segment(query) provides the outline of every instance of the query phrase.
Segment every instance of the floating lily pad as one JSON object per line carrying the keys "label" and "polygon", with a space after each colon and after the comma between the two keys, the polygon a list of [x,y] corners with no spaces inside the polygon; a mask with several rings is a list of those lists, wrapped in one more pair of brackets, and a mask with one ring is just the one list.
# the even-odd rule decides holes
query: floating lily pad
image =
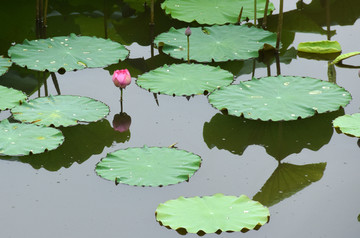
{"label": "floating lily pad", "polygon": [[118,43],[107,39],[85,36],[77,36],[73,33],[69,37],[65,36],[61,36],[52,38],[35,40],[30,41],[26,40],[21,44],[14,45],[9,49],[8,53],[14,63],[26,68],[42,71],[47,70],[51,72],[55,72],[62,68],[68,71],[79,69],[83,69],[87,67],[104,67],[108,65],[116,63],[120,60],[124,60],[128,54],[128,50],[123,46]]}
{"label": "floating lily pad", "polygon": [[138,77],[136,83],[141,87],[155,93],[161,93],[169,95],[174,95],[181,96],[185,95],[190,96],[196,94],[206,94],[221,86],[229,85],[233,80],[233,75],[227,71],[223,70],[219,67],[197,64],[189,64],[185,63],[183,64],[174,64],[170,66],[165,65],[162,67],[151,71]]}
{"label": "floating lily pad", "polygon": [[267,222],[270,215],[269,210],[258,202],[256,202],[243,195],[239,197],[233,196],[226,196],[222,194],[216,194],[212,196],[196,197],[187,198],[181,197],[174,200],[170,200],[162,204],[160,204],[156,210],[156,218],[162,225],[167,226],[175,230],[183,228],[190,233],[197,233],[201,231],[207,233],[214,233],[219,231],[234,231],[249,230],[263,225]]}
{"label": "floating lily pad", "polygon": [[336,53],[341,52],[341,45],[336,41],[315,41],[311,42],[303,42],[299,43],[298,47],[298,51],[310,53],[321,54],[325,54]]}
{"label": "floating lily pad", "polygon": [[321,113],[335,111],[348,104],[351,99],[350,93],[335,84],[312,78],[295,76],[280,76],[274,77],[266,77],[238,83],[238,85],[231,85],[215,91],[208,96],[209,101],[214,107],[231,115],[238,116],[243,116],[249,119],[259,119],[265,121],[295,120],[299,118],[304,118],[312,116],[316,113]]}
{"label": "floating lily pad", "polygon": [[356,114],[348,115],[344,115],[337,118],[333,121],[333,125],[335,128],[339,128],[343,133],[357,137],[360,137],[360,113],[354,113]]}
{"label": "floating lily pad", "polygon": [[349,53],[343,54],[339,56],[336,58],[335,59],[331,64],[336,64],[346,59],[360,54],[360,52],[353,52]]}
{"label": "floating lily pad", "polygon": [[105,117],[109,112],[109,107],[103,103],[87,97],[64,95],[54,96],[36,98],[25,103],[12,109],[12,113],[15,119],[24,122],[28,122],[39,125],[47,125],[45,126],[53,125],[57,127],[60,126],[68,126],[75,125],[79,122],[90,122],[97,121]]}
{"label": "floating lily pad", "polygon": [[199,169],[201,162],[201,158],[198,156],[189,152],[172,148],[150,147],[145,147],[141,148],[129,148],[124,150],[120,150],[110,153],[97,164],[96,169],[96,173],[100,176],[108,180],[115,181],[115,183],[122,183],[137,186],[165,186],[171,184],[176,184],[187,180]]}
{"label": "floating lily pad", "polygon": [[[255,58],[259,56],[258,51],[264,48],[265,44],[275,47],[276,43],[276,34],[271,32],[254,27],[232,25],[216,26],[200,28],[202,27],[191,28],[192,33],[190,37],[190,59],[200,62],[223,61],[233,60]],[[177,29],[171,28],[168,32],[160,34],[155,38],[154,42],[158,47],[162,46],[162,51],[172,57],[180,59],[187,59],[187,38],[184,33],[186,28]]]}
{"label": "floating lily pad", "polygon": [[9,58],[5,58],[1,56],[0,57],[0,76],[6,73],[9,68],[12,64],[12,63]]}
{"label": "floating lily pad", "polygon": [[[246,18],[253,19],[254,17],[254,0],[223,0],[219,1],[199,0],[165,0],[161,6],[167,14],[171,14],[171,17],[187,22],[191,22],[196,21],[201,24],[208,24],[210,25],[217,24],[236,23],[241,9],[243,6],[243,10],[241,20],[245,20]],[[265,4],[266,0],[257,0],[257,16],[262,18],[264,15],[265,9]],[[274,10],[274,6],[271,2],[269,5],[268,14],[269,14]]]}
{"label": "floating lily pad", "polygon": [[10,88],[5,87],[0,85],[0,111],[12,108],[18,105],[24,101],[27,97],[23,92]]}
{"label": "floating lily pad", "polygon": [[60,130],[54,128],[39,126],[33,124],[11,123],[10,124],[8,120],[0,121],[0,154],[5,155],[20,155],[37,154],[46,151],[55,149],[63,143],[64,138]]}

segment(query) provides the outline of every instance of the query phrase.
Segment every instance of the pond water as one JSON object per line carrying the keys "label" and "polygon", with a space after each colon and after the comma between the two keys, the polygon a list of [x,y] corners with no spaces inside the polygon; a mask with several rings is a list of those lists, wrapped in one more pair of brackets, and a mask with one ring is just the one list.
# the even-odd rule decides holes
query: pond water
{"label": "pond water", "polygon": [[[332,127],[331,121],[339,115],[359,112],[360,100],[358,69],[336,67],[336,83],[350,92],[353,98],[349,105],[339,111],[299,121],[279,123],[267,123],[224,116],[209,105],[206,96],[196,96],[189,98],[158,95],[158,106],[153,95],[135,84],[135,78],[139,75],[164,64],[178,61],[154,51],[155,57],[151,57],[149,18],[149,9],[144,13],[135,13],[121,1],[111,1],[109,9],[112,14],[108,21],[108,37],[123,44],[132,52],[128,60],[104,69],[89,69],[57,75],[62,95],[79,95],[92,97],[109,105],[111,112],[103,121],[64,129],[66,143],[56,151],[30,157],[0,157],[1,190],[0,203],[0,237],[50,237],[54,238],[71,237],[178,237],[183,235],[159,225],[155,218],[155,210],[160,203],[183,196],[187,197],[210,195],[217,193],[237,196],[244,194],[267,205],[270,210],[270,221],[257,231],[210,234],[206,237],[357,237],[360,232],[360,192],[358,188],[360,161],[358,139],[337,133]],[[200,155],[202,159],[201,167],[188,182],[164,187],[135,187],[114,183],[101,178],[94,171],[96,164],[108,153],[122,148],[149,146],[168,146],[177,142],[177,147]],[[325,7],[325,1],[305,1],[304,10],[296,9],[296,0],[285,2],[283,43],[284,47],[280,66],[282,75],[308,76],[328,80],[328,61],[302,58],[296,55],[295,49],[300,42],[327,39],[325,9],[312,7],[317,2],[321,2]],[[69,1],[49,1],[47,36],[67,35],[71,33],[104,37],[104,25],[102,4],[71,5]],[[1,3],[1,18],[0,55],[5,55],[12,42],[20,43],[24,38],[35,39],[35,1],[9,1]],[[339,42],[344,53],[358,51],[360,36],[360,14],[357,0],[330,1],[331,39]],[[120,90],[113,85],[111,74],[116,68],[128,68],[133,77],[133,82],[124,91],[124,110],[131,118],[130,131],[121,133],[112,130],[113,117],[120,112]],[[0,84],[19,88],[29,93],[36,90],[39,73],[13,66],[9,72],[0,78]],[[251,79],[253,60],[243,62],[223,63],[218,65],[236,74],[236,82]],[[171,20],[156,4],[154,35],[167,31],[171,26],[184,27],[189,24]],[[255,77],[268,76],[267,68],[262,63],[256,63]],[[278,11],[269,20],[269,30],[275,29]],[[50,77],[48,83],[49,94],[57,95]],[[359,57],[346,60],[347,64],[360,65]],[[0,112],[0,120],[11,116],[8,111]],[[274,62],[270,65],[271,75],[276,75],[276,66]],[[29,98],[35,98],[39,95],[36,91]],[[44,86],[39,93],[44,97]],[[198,237],[195,233],[186,237]],[[278,9],[279,2],[273,1]]]}

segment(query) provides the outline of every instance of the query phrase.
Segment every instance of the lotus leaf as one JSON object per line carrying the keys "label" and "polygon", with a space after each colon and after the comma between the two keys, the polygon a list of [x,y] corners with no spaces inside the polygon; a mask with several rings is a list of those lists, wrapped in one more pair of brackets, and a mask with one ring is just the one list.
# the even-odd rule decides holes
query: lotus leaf
{"label": "lotus leaf", "polygon": [[269,210],[261,204],[250,199],[244,195],[239,196],[241,197],[231,196],[226,196],[222,194],[216,194],[212,196],[196,197],[187,198],[181,197],[174,200],[170,200],[158,206],[156,210],[156,218],[162,225],[167,226],[173,229],[185,228],[188,233],[197,233],[200,231],[207,233],[214,233],[218,231],[238,231],[250,229],[263,225],[267,222],[270,215]]}
{"label": "lotus leaf", "polygon": [[351,99],[350,93],[335,84],[308,77],[290,76],[279,76],[275,77],[266,77],[238,83],[238,85],[232,85],[225,87],[219,89],[210,94],[208,98],[210,103],[216,108],[222,111],[226,110],[228,114],[236,116],[243,116],[249,119],[259,119],[263,121],[268,121],[295,120],[299,118],[311,117],[316,113],[322,113],[331,111],[335,111],[348,104]]}
{"label": "lotus leaf", "polygon": [[0,56],[0,76],[6,73],[8,69],[12,64],[12,63],[9,58],[5,58]]}
{"label": "lotus leaf", "polygon": [[151,71],[138,77],[137,84],[141,87],[155,93],[161,93],[169,95],[174,95],[181,96],[186,95],[188,96],[196,94],[206,94],[222,86],[230,85],[233,80],[233,75],[227,71],[223,70],[219,67],[197,64],[189,64],[185,63],[183,64],[174,64],[170,66],[165,65],[162,67]]}
{"label": "lotus leaf", "polygon": [[319,41],[307,42],[303,42],[299,43],[298,47],[298,51],[309,53],[321,54],[325,54],[336,53],[341,52],[341,45],[336,41],[330,41],[326,40],[328,41]]}
{"label": "lotus leaf", "polygon": [[346,59],[360,54],[360,52],[350,52],[352,53],[348,53],[340,55],[336,58],[334,60],[331,64],[336,64]]}
{"label": "lotus leaf", "polygon": [[2,120],[4,121],[0,121],[0,154],[5,155],[20,155],[37,154],[46,151],[55,149],[63,143],[64,138],[60,130],[54,128],[39,126],[32,124],[15,123],[11,123],[7,120]]}
{"label": "lotus leaf", "polygon": [[13,62],[23,67],[25,66],[30,69],[41,71],[47,70],[51,72],[55,72],[62,68],[68,71],[79,69],[83,69],[87,67],[104,67],[108,65],[116,63],[120,60],[124,60],[127,56],[128,52],[125,47],[108,39],[85,36],[77,36],[72,33],[69,37],[63,36],[45,39],[34,40],[30,41],[26,40],[21,44],[10,47],[8,53]]}
{"label": "lotus leaf", "polygon": [[99,120],[105,117],[109,112],[109,107],[103,103],[87,97],[64,95],[54,96],[36,98],[25,103],[12,109],[12,113],[15,119],[24,122],[28,122],[40,125],[47,125],[45,126],[53,125],[57,127],[60,126],[68,126],[75,125],[79,122],[91,122]]}
{"label": "lotus leaf", "polygon": [[[254,0],[220,0],[222,1],[214,0],[166,0],[162,3],[161,7],[165,10],[166,14],[170,14],[174,18],[187,22],[191,22],[196,21],[201,24],[208,24],[210,25],[217,24],[236,23],[241,9],[243,6],[243,10],[241,20],[250,19],[254,18]],[[265,8],[264,10],[266,0],[257,0],[257,11],[256,9],[257,16],[264,17]],[[271,2],[269,5],[268,14],[269,14],[274,10],[274,6]]]}
{"label": "lotus leaf", "polygon": [[110,153],[97,164],[96,169],[96,173],[100,176],[108,180],[115,181],[115,183],[122,183],[137,186],[165,186],[171,184],[176,184],[187,180],[199,169],[201,162],[201,157],[186,151],[173,148],[163,147],[145,147],[141,148],[131,148],[120,150]]}
{"label": "lotus leaf", "polygon": [[[192,33],[190,37],[190,59],[200,62],[223,61],[243,59],[255,58],[259,55],[258,51],[263,48],[265,44],[276,46],[276,34],[271,32],[254,27],[231,25],[218,26],[214,26],[201,28],[202,27],[191,28]],[[162,46],[162,51],[168,54],[172,57],[182,59],[187,59],[187,38],[184,33],[186,28],[177,29],[172,28],[168,32],[160,34],[155,38],[154,42],[158,47]]]}
{"label": "lotus leaf", "polygon": [[23,92],[10,88],[5,87],[0,85],[0,111],[12,108],[22,103],[27,97]]}
{"label": "lotus leaf", "polygon": [[356,114],[348,115],[344,115],[337,118],[333,121],[333,126],[336,128],[338,128],[345,134],[351,135],[356,137],[360,137],[360,113],[354,113]]}

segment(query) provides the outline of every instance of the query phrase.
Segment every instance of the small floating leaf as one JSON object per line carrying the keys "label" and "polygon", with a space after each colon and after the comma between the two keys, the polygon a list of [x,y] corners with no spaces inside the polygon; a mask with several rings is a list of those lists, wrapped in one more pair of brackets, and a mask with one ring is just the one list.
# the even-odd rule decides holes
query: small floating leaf
{"label": "small floating leaf", "polygon": [[61,36],[52,38],[35,40],[31,41],[26,40],[21,44],[10,47],[8,53],[13,62],[23,67],[25,66],[30,69],[42,71],[47,70],[51,72],[55,72],[62,68],[67,71],[71,71],[77,69],[83,69],[87,67],[104,67],[108,65],[116,63],[120,60],[124,60],[128,54],[128,50],[123,46],[118,43],[107,39],[85,36],[76,36],[74,33],[69,36]]}
{"label": "small floating leaf", "polygon": [[12,64],[12,63],[9,58],[5,58],[1,56],[0,57],[0,76],[6,73],[9,68]]}
{"label": "small floating leaf", "polygon": [[18,105],[26,99],[27,97],[23,92],[10,88],[5,87],[0,85],[0,111],[12,108]]}
{"label": "small floating leaf", "polygon": [[48,150],[52,150],[55,149],[63,143],[64,138],[60,130],[54,128],[39,126],[31,124],[15,123],[11,123],[10,124],[8,120],[0,121],[0,154],[13,156],[18,155],[38,154]]}
{"label": "small floating leaf", "polygon": [[[199,0],[166,0],[162,3],[161,7],[165,10],[166,14],[170,14],[174,18],[187,22],[191,22],[196,21],[201,24],[206,24],[210,25],[217,24],[236,23],[241,9],[243,7],[242,17],[241,20],[249,19],[253,19],[254,15],[254,5],[253,0],[223,0],[219,1]],[[256,11],[258,16],[264,16],[264,8],[266,0],[257,0],[258,7]],[[268,10],[269,15],[274,9],[274,5],[270,2]]]}
{"label": "small floating leaf", "polygon": [[179,183],[189,179],[199,168],[201,163],[201,157],[186,151],[173,148],[163,147],[144,147],[142,148],[131,148],[120,150],[110,153],[97,164],[96,169],[96,173],[103,178],[120,183],[137,186],[164,186]]}
{"label": "small floating leaf", "polygon": [[136,83],[141,87],[155,93],[161,93],[169,95],[188,96],[199,94],[203,94],[205,92],[210,92],[214,90],[218,87],[229,85],[233,80],[233,75],[227,71],[223,70],[218,67],[198,64],[189,64],[185,63],[183,64],[174,64],[170,66],[164,65],[163,67],[153,70],[138,77]]}
{"label": "small floating leaf", "polygon": [[346,59],[360,54],[360,52],[353,52],[349,53],[343,54],[339,56],[336,58],[335,59],[331,64],[336,64]]}
{"label": "small floating leaf", "polygon": [[11,110],[15,119],[24,122],[33,123],[39,125],[47,125],[45,126],[53,125],[57,127],[60,126],[66,126],[75,125],[79,122],[91,122],[99,120],[105,117],[109,112],[109,107],[103,103],[87,97],[64,95],[54,96],[36,98],[24,103],[21,105],[16,107]]}
{"label": "small floating leaf", "polygon": [[[275,47],[276,43],[276,34],[271,32],[254,27],[249,27],[245,25],[240,26],[234,25],[228,25],[220,26],[217,25],[209,27],[195,27],[191,28],[192,33],[190,38],[190,59],[200,62],[222,61],[255,58],[259,55],[258,51],[263,48],[265,44]],[[168,32],[160,34],[155,38],[154,42],[158,47],[162,45],[162,51],[172,57],[180,59],[187,59],[187,38],[184,33],[186,28],[177,29],[171,28]]]}
{"label": "small floating leaf", "polygon": [[326,40],[328,41],[319,41],[307,42],[303,42],[299,43],[298,47],[298,51],[309,53],[320,54],[325,54],[336,53],[341,52],[341,45],[336,41],[330,41]]}
{"label": "small floating leaf", "polygon": [[170,200],[158,206],[156,210],[156,218],[162,225],[167,226],[175,230],[178,229],[183,228],[190,233],[197,233],[201,231],[208,233],[214,233],[218,231],[233,231],[250,230],[263,225],[267,222],[270,215],[269,210],[258,202],[254,201],[243,195],[239,197],[233,196],[226,196],[222,194],[216,194],[212,196],[196,197],[187,198],[181,197],[174,200]]}
{"label": "small floating leaf", "polygon": [[335,111],[348,104],[351,99],[350,93],[335,84],[312,78],[295,76],[280,76],[274,77],[266,77],[243,82],[237,85],[231,85],[219,89],[210,94],[208,98],[210,103],[216,108],[220,110],[227,110],[228,114],[236,116],[243,116],[249,119],[259,119],[265,121],[295,120],[299,118],[304,118],[312,116],[316,113],[321,113]]}
{"label": "small floating leaf", "polygon": [[357,137],[360,137],[360,113],[354,113],[356,114],[348,115],[344,115],[337,118],[333,121],[333,125],[335,128],[339,128],[343,133]]}

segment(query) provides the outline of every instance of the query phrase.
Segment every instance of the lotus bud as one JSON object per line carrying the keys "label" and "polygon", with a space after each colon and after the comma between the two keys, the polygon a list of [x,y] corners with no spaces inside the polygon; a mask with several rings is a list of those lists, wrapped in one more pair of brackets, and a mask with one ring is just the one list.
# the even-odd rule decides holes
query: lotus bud
{"label": "lotus bud", "polygon": [[191,34],[192,33],[190,27],[188,26],[185,31],[185,35],[189,37]]}
{"label": "lotus bud", "polygon": [[115,114],[113,120],[113,126],[114,130],[121,132],[124,132],[129,130],[131,123],[131,117],[127,114],[123,112],[119,114]]}
{"label": "lotus bud", "polygon": [[113,74],[112,78],[113,82],[114,83],[116,87],[124,88],[131,83],[131,76],[128,70],[127,69],[124,69],[120,70],[116,70]]}

